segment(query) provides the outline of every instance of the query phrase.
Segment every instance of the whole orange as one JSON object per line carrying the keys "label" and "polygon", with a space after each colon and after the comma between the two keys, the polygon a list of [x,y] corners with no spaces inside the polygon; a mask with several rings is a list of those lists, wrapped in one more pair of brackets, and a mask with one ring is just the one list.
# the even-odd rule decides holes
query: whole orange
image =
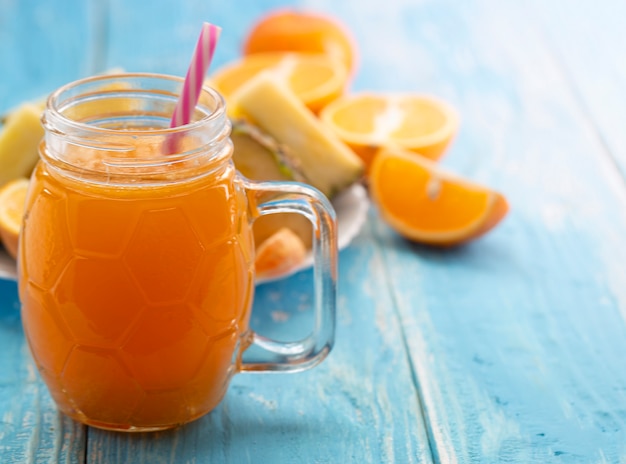
{"label": "whole orange", "polygon": [[323,53],[345,64],[350,73],[354,72],[357,52],[355,42],[346,27],[335,19],[317,13],[289,10],[278,10],[265,15],[253,26],[244,42],[243,51],[245,55],[263,52],[284,52]]}

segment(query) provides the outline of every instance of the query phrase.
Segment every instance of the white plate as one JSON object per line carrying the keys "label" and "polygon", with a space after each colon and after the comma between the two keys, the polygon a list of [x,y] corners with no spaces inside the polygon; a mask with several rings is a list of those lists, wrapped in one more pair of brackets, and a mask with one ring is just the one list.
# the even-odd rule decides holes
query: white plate
{"label": "white plate", "polygon": [[[365,221],[369,204],[367,194],[364,187],[358,183],[354,185],[334,198],[332,202],[337,215],[338,229],[338,246],[340,250],[346,247],[359,232]],[[7,254],[4,249],[0,248],[0,278],[16,279],[16,270],[15,263]],[[312,266],[312,257],[310,256],[299,267],[292,269],[285,274],[268,279],[258,279],[256,284],[284,278],[306,268]]]}

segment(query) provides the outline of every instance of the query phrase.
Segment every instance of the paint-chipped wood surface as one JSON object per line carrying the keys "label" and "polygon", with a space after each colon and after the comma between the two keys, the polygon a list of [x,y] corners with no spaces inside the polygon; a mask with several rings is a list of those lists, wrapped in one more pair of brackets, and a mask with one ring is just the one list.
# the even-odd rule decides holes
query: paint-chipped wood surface
{"label": "paint-chipped wood surface", "polygon": [[[37,97],[67,81],[112,67],[184,74],[201,19],[223,26],[215,66],[237,57],[245,30],[266,10],[288,4],[335,14],[351,28],[360,46],[360,66],[352,90],[418,91],[439,96],[454,105],[462,116],[461,131],[442,164],[458,173],[503,191],[511,203],[511,214],[496,231],[463,248],[442,251],[408,243],[386,228],[373,208],[362,232],[340,256],[337,344],[329,358],[315,370],[293,375],[240,375],[235,378],[223,403],[211,414],[183,428],[159,434],[123,435],[86,428],[58,415],[32,363],[23,336],[14,281],[0,280],[0,463],[334,463],[338,462],[407,463],[613,463],[626,462],[626,128],[626,8],[620,1],[562,0],[479,0],[309,1],[166,2],[81,1],[21,2],[0,0],[0,113],[24,99]],[[302,334],[310,322],[310,270],[258,288],[253,317],[254,328],[278,338]]]}

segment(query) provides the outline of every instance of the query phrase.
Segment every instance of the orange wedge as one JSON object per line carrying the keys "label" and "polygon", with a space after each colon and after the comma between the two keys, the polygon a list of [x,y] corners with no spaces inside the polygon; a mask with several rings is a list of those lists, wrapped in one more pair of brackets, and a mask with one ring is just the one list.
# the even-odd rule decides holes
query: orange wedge
{"label": "orange wedge", "polygon": [[305,259],[307,255],[307,250],[305,245],[298,235],[288,228],[285,227],[280,229],[260,244],[256,249],[255,267],[257,278],[274,278],[289,272],[299,266]]}
{"label": "orange wedge", "polygon": [[460,244],[476,238],[486,233],[498,224],[508,212],[508,204],[503,195],[486,187],[474,184],[445,172],[430,160],[403,149],[382,149],[376,156],[372,164],[370,176],[370,187],[372,196],[384,220],[400,234],[411,240],[432,245],[450,246]]}
{"label": "orange wedge", "polygon": [[428,96],[416,94],[395,94],[361,93],[342,97],[331,103],[320,112],[320,118],[327,125],[369,165],[380,147],[398,146],[418,153],[433,160],[440,159],[458,129],[458,117],[455,110],[446,103]]}
{"label": "orange wedge", "polygon": [[24,212],[24,204],[29,182],[26,178],[20,178],[11,181],[0,188],[0,237],[6,249],[11,256],[16,258],[17,254],[18,240],[20,230]]}
{"label": "orange wedge", "polygon": [[317,55],[294,53],[264,53],[247,56],[240,60],[218,69],[208,80],[208,84],[220,92],[230,105],[236,105],[236,99],[234,95],[241,86],[262,71],[270,70],[277,81],[291,89],[304,104],[314,112],[318,112],[321,108],[341,95],[345,89],[348,77],[344,66],[323,55]]}

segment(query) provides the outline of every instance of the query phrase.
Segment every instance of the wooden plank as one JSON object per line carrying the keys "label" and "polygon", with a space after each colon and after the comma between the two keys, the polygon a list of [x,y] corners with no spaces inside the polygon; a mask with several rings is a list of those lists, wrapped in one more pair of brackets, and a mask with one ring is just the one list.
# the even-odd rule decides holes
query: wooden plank
{"label": "wooden plank", "polygon": [[15,282],[0,278],[0,461],[4,464],[14,464],[48,462],[83,463],[85,455],[85,428],[58,413],[44,385],[36,373],[36,368],[28,351],[22,330]]}
{"label": "wooden plank", "polygon": [[[546,43],[556,62],[567,76],[568,85],[578,100],[582,110],[597,133],[598,138],[616,161],[622,173],[626,175],[626,135],[623,128],[626,117],[626,59],[622,52],[626,47],[626,37],[622,20],[626,14],[626,5],[622,2],[594,2],[590,0],[581,0],[573,3],[560,1],[547,2],[537,1],[531,3],[532,12],[540,21],[542,33]],[[563,11],[567,11],[567,20],[557,20],[563,15]]]}
{"label": "wooden plank", "polygon": [[165,73],[184,76],[186,72],[197,38],[202,21],[208,21],[223,28],[214,57],[212,69],[240,56],[243,36],[250,25],[263,11],[273,6],[278,6],[279,2],[266,0],[258,2],[250,2],[244,7],[233,2],[198,1],[182,2],[174,7],[168,0],[155,0],[149,9],[132,6],[122,0],[110,0],[108,41],[107,54],[107,67],[120,67],[128,71]]}
{"label": "wooden plank", "polygon": [[0,114],[25,100],[36,99],[43,97],[65,83],[103,70],[101,31],[105,27],[106,15],[102,10],[103,2],[97,1],[68,0],[61,5],[55,2],[49,2],[0,0],[0,44],[0,62],[2,66],[0,92]]}
{"label": "wooden plank", "polygon": [[[392,85],[396,75],[413,75],[417,88],[444,96],[460,109],[463,121],[461,133],[444,164],[462,174],[504,190],[513,207],[507,222],[489,236],[464,248],[440,251],[405,243],[381,224],[377,236],[417,377],[436,462],[620,462],[626,459],[626,374],[623,354],[626,347],[623,252],[622,239],[626,231],[624,186],[589,116],[568,83],[572,79],[549,52],[535,18],[520,5],[495,1],[451,2],[427,2],[413,8],[406,5],[395,33],[412,36],[413,54],[420,62],[398,64],[397,72],[376,85]],[[567,15],[553,15],[545,21],[567,21]],[[601,31],[601,21],[592,27]]]}

